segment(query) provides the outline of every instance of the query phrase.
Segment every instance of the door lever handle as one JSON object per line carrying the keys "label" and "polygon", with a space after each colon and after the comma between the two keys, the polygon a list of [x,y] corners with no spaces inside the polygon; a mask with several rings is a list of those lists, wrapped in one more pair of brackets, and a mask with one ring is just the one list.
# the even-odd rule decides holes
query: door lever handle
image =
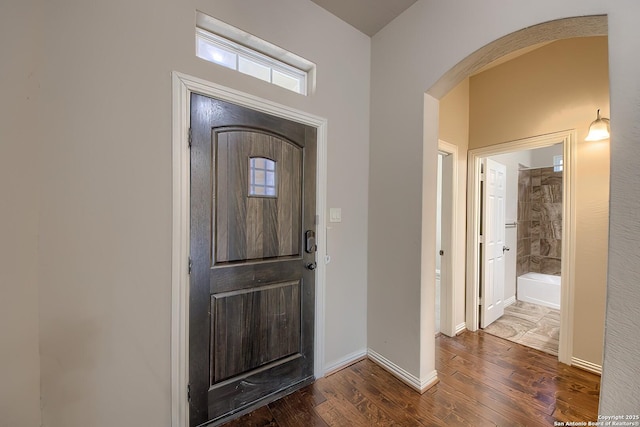
{"label": "door lever handle", "polygon": [[510,248],[507,246],[503,246],[503,253],[507,251],[510,251]]}

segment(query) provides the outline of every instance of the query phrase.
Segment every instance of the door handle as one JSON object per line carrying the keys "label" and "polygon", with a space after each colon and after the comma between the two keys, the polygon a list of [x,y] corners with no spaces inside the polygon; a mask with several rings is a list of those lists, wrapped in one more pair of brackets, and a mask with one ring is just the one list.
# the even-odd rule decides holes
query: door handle
{"label": "door handle", "polygon": [[510,248],[507,246],[503,246],[503,253],[507,251],[510,251]]}
{"label": "door handle", "polygon": [[317,265],[316,262],[311,262],[313,263],[308,263],[306,266],[306,268],[312,271],[316,269]]}

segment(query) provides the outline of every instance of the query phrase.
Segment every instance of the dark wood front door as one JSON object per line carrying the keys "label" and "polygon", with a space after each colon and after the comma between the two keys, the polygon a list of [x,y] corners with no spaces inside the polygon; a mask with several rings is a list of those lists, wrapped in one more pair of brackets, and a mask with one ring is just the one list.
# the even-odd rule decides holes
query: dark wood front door
{"label": "dark wood front door", "polygon": [[231,414],[259,404],[313,381],[314,308],[315,302],[315,215],[316,129],[194,93],[191,98],[191,203],[190,246],[191,262],[189,320],[189,394],[191,427],[226,418]]}

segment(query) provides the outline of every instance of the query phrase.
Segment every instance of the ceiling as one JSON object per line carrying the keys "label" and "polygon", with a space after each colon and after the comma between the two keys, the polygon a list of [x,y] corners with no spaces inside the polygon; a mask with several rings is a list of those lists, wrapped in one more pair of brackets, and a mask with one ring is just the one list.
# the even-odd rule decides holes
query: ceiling
{"label": "ceiling", "polygon": [[[414,4],[418,0],[312,0],[313,2],[367,35],[371,37],[398,16]],[[487,65],[473,74],[478,74],[489,69],[550,43],[546,42],[515,51]]]}
{"label": "ceiling", "polygon": [[416,2],[418,0],[311,0],[315,3],[331,13],[367,35],[371,37],[395,18]]}

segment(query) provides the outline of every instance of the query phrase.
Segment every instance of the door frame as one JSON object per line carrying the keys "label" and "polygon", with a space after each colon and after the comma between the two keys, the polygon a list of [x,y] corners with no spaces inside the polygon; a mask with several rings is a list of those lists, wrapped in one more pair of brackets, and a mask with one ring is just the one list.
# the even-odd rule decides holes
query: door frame
{"label": "door frame", "polygon": [[[171,281],[172,287],[171,303],[172,309],[171,336],[171,377],[172,427],[189,427],[189,407],[187,398],[189,347],[189,242],[190,204],[190,154],[189,149],[190,99],[191,93],[197,93],[232,103],[268,114],[311,126],[317,129],[316,223],[318,236],[324,236],[326,227],[327,137],[327,120],[317,116],[195,77],[174,71],[172,75],[172,273]],[[314,355],[314,377],[321,378],[324,374],[324,326],[325,310],[326,244],[325,239],[317,239],[317,252],[315,320]]]}
{"label": "door frame", "polygon": [[[441,259],[440,296],[440,332],[450,337],[456,336],[457,330],[455,322],[456,280],[457,252],[457,243],[458,195],[458,146],[439,139],[438,142],[438,151],[445,153],[451,157],[452,166],[448,172],[443,166],[441,174],[444,183],[446,171],[451,185],[451,192],[445,195],[443,186],[442,200],[449,198],[451,205],[451,215],[446,217],[441,215],[441,230],[449,230],[449,235],[441,234],[441,245],[448,248],[448,253]],[[447,278],[446,282],[442,280],[443,276]],[[448,226],[445,226],[445,221],[449,222]],[[437,252],[441,248],[436,248]]]}
{"label": "door frame", "polygon": [[562,239],[569,244],[562,244],[561,257],[562,284],[561,289],[561,314],[558,358],[560,362],[571,365],[573,349],[573,322],[575,262],[576,227],[575,220],[575,175],[577,131],[572,129],[469,150],[468,154],[467,233],[467,258],[466,319],[467,329],[474,331],[478,330],[479,312],[479,270],[480,190],[480,164],[482,158],[517,151],[546,147],[563,142],[563,222]]}

